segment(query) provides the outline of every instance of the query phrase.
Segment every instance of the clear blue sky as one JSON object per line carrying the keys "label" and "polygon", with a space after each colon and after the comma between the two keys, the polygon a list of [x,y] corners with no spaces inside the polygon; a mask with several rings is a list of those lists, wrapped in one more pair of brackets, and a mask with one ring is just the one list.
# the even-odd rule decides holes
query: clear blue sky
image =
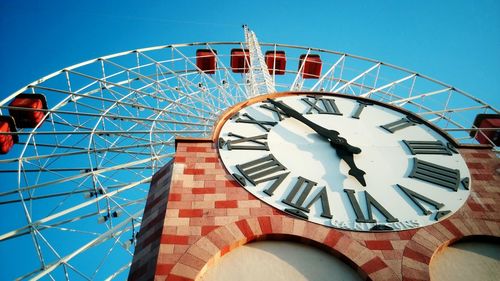
{"label": "clear blue sky", "polygon": [[70,1],[0,0],[0,99],[34,80],[65,67],[96,57],[132,49],[166,44],[211,41],[240,41],[244,39],[241,24],[248,24],[256,33],[260,41],[315,47],[340,51],[380,60],[416,71],[455,86],[500,108],[500,0],[494,0],[420,0],[314,1],[310,0],[266,1],[261,0],[245,1],[169,1],[152,0],[134,1],[128,0],[114,1],[96,0]]}
{"label": "clear blue sky", "polygon": [[293,1],[210,1],[161,1],[157,0],[135,1],[100,1],[96,0],[76,1],[25,1],[1,0],[0,5],[0,97],[4,97],[11,92],[40,77],[67,66],[92,58],[131,49],[164,44],[200,41],[231,41],[244,40],[241,25],[246,22],[257,34],[260,41],[302,45],[341,51],[377,59],[414,70],[460,88],[499,107],[500,69],[500,0],[467,1],[461,0],[437,1],[426,0],[412,1]]}

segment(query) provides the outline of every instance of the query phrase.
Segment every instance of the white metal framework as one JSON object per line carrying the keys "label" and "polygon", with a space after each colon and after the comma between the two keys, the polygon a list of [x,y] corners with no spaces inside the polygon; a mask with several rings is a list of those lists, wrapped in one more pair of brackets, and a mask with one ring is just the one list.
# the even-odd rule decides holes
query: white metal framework
{"label": "white metal framework", "polygon": [[[2,279],[44,279],[49,280],[80,279],[88,280],[125,279],[132,259],[135,235],[138,231],[151,176],[172,158],[175,136],[209,137],[218,115],[229,107],[254,95],[291,90],[333,92],[366,97],[402,107],[415,113],[453,135],[459,143],[474,143],[469,134],[474,116],[480,113],[500,113],[496,108],[454,87],[409,70],[378,61],[344,53],[314,48],[277,44],[259,43],[254,33],[245,28],[246,42],[217,42],[168,45],[134,50],[98,58],[65,68],[33,82],[0,101],[1,115],[8,115],[8,104],[20,93],[45,94],[49,106],[43,122],[33,129],[18,129],[19,141],[8,154],[0,155],[0,210],[3,216],[0,226],[0,252],[3,262]],[[324,70],[317,79],[304,79],[298,66],[301,54],[320,54]],[[281,50],[286,52],[287,66],[284,75],[276,75],[275,71],[268,72],[262,53],[267,50]],[[232,48],[249,49],[251,62],[248,73],[234,74],[229,64]],[[207,74],[196,67],[196,49],[216,50],[217,68],[214,74]]]}

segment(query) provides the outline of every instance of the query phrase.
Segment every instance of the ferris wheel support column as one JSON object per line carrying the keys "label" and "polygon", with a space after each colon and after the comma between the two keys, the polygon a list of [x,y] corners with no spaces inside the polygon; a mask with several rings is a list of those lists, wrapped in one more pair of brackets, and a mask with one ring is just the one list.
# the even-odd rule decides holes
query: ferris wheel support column
{"label": "ferris wheel support column", "polygon": [[271,93],[276,92],[273,79],[269,73],[269,70],[267,66],[255,33],[249,29],[247,25],[243,25],[244,30],[245,34],[245,38],[249,51],[249,71],[247,75],[249,82],[250,96],[256,96],[267,93]]}

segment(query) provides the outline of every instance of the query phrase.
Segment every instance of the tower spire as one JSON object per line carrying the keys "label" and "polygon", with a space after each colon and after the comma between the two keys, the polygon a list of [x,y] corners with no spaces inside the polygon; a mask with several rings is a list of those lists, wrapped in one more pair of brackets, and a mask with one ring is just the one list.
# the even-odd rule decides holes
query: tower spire
{"label": "tower spire", "polygon": [[245,36],[246,43],[248,47],[249,51],[249,55],[250,61],[249,70],[247,74],[249,96],[255,96],[270,93],[276,92],[273,79],[270,74],[263,55],[257,38],[254,32],[249,29],[247,25],[243,25]]}

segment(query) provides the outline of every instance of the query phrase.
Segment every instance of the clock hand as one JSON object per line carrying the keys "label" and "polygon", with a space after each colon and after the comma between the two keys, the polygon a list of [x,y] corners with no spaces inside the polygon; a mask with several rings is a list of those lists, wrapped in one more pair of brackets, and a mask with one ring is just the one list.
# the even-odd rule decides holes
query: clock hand
{"label": "clock hand", "polygon": [[267,100],[276,107],[280,109],[287,115],[303,123],[312,129],[317,133],[322,136],[328,139],[333,147],[341,147],[347,150],[352,153],[357,154],[361,152],[360,148],[348,144],[346,139],[339,137],[339,132],[334,130],[327,129],[311,121],[295,110],[288,106],[282,103],[277,102],[271,99]]}
{"label": "clock hand", "polygon": [[359,183],[363,186],[366,186],[366,183],[364,177],[365,172],[357,167],[354,161],[353,157],[353,153],[343,148],[339,147],[335,147],[336,152],[338,156],[346,162],[350,168],[350,169],[348,173],[352,176],[357,179]]}

